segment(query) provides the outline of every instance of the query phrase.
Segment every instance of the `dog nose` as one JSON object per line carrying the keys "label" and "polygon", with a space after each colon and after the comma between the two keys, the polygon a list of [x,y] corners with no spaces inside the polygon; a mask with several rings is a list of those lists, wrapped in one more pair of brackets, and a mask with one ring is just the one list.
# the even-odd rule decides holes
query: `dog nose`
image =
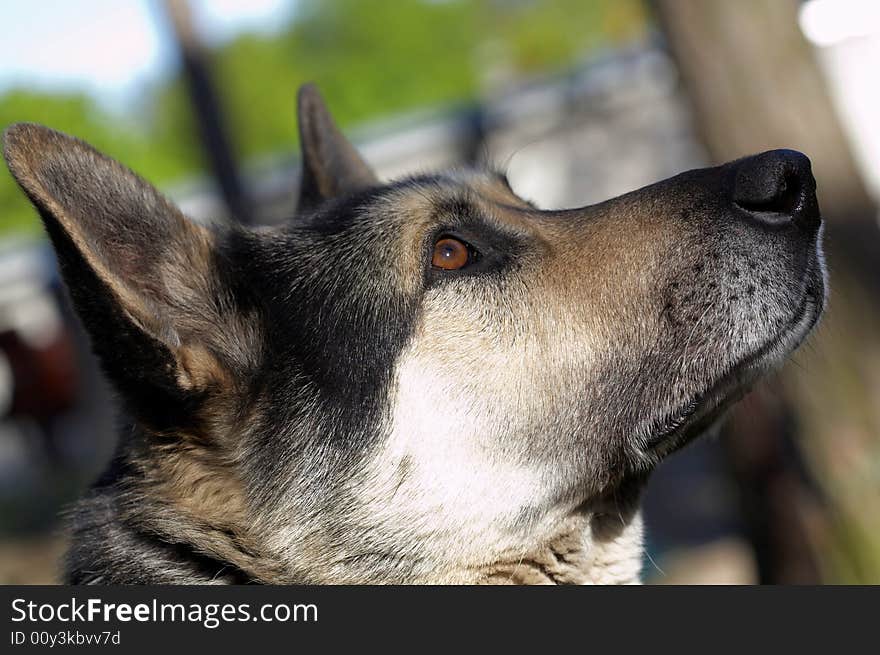
{"label": "dog nose", "polygon": [[816,194],[816,183],[811,171],[811,163],[807,156],[797,151],[780,149],[766,152],[742,160],[736,164],[732,198],[734,204],[762,223],[780,227],[792,224],[806,230],[816,229],[821,221]]}

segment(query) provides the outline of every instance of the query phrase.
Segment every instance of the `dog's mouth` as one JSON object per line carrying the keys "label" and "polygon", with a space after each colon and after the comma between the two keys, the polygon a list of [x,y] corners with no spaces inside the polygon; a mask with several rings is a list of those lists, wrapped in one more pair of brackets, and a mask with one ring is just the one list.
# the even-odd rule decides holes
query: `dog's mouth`
{"label": "dog's mouth", "polygon": [[655,421],[645,450],[653,457],[660,458],[680,448],[704,432],[718,420],[730,406],[743,397],[755,381],[800,345],[818,321],[824,305],[824,282],[821,275],[816,274],[808,285],[798,309],[788,323],[764,345],[735,363],[713,383],[693,396],[676,410]]}

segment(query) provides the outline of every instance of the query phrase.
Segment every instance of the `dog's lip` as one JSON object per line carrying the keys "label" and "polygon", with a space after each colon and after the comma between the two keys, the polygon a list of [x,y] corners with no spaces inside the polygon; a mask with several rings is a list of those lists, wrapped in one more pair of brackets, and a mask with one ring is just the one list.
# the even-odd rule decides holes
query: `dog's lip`
{"label": "dog's lip", "polygon": [[824,302],[824,281],[819,277],[808,284],[798,309],[783,329],[762,346],[734,364],[719,378],[705,390],[694,395],[678,409],[658,422],[648,441],[647,450],[662,455],[677,449],[707,429],[735,402],[745,394],[748,388],[769,366],[770,361],[783,349],[788,353],[794,350],[806,337],[819,319]]}

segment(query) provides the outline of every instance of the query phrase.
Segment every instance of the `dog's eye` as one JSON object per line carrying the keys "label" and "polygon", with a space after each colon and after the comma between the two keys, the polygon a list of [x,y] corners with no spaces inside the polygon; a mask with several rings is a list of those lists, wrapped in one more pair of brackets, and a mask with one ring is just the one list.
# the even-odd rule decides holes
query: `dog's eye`
{"label": "dog's eye", "polygon": [[435,244],[432,259],[432,267],[444,270],[457,270],[461,269],[470,263],[472,259],[471,250],[468,245],[461,241],[452,237],[441,237]]}
{"label": "dog's eye", "polygon": [[463,242],[453,237],[446,236],[439,239],[435,244],[432,259],[432,267],[444,270],[458,270],[466,266],[471,260],[471,252],[469,246]]}

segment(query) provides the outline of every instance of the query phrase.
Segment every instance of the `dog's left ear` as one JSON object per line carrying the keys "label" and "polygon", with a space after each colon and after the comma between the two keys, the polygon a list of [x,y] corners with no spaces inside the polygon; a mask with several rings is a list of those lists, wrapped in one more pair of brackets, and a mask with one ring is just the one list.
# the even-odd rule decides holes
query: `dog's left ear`
{"label": "dog's left ear", "polygon": [[298,114],[299,130],[302,152],[302,174],[298,210],[310,209],[335,196],[376,185],[379,179],[335,124],[322,98],[313,84],[304,84],[298,92]]}
{"label": "dog's left ear", "polygon": [[142,420],[162,429],[180,425],[195,413],[195,405],[205,394],[224,386],[235,351],[217,340],[219,334],[228,344],[237,314],[216,267],[213,231],[191,222],[152,186],[129,170],[79,140],[38,125],[20,124],[10,127],[4,134],[4,154],[12,174],[40,213],[56,251],[61,271],[75,306],[107,374],[133,410]]}

